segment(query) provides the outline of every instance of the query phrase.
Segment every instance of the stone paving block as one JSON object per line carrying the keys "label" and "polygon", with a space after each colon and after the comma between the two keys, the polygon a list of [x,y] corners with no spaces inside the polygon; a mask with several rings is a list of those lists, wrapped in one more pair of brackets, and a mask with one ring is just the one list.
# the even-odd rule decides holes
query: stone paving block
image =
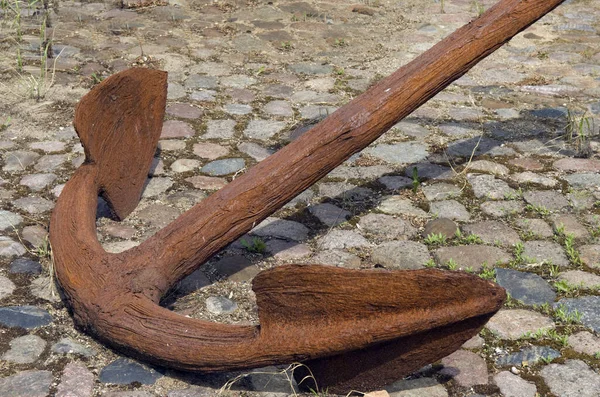
{"label": "stone paving block", "polygon": [[522,256],[529,263],[549,263],[560,266],[569,266],[569,261],[562,247],[557,243],[549,241],[532,240],[524,242],[524,250]]}
{"label": "stone paving block", "polygon": [[501,366],[516,366],[516,367],[532,365],[541,361],[542,359],[547,360],[552,360],[561,356],[560,352],[547,346],[531,346],[514,353],[501,355],[496,358],[496,365]]}
{"label": "stone paving block", "polygon": [[511,200],[506,200],[504,201],[487,201],[483,202],[480,206],[482,212],[492,217],[498,218],[507,217],[509,218],[518,214],[521,214],[525,209],[525,205],[521,201]]}
{"label": "stone paving block", "polygon": [[541,305],[547,303],[552,305],[557,295],[547,281],[535,274],[509,269],[498,268],[496,271],[496,280],[499,285],[505,288],[512,298],[519,300],[528,305]]}
{"label": "stone paving block", "polygon": [[553,321],[547,317],[536,312],[520,309],[502,309],[488,321],[485,327],[496,334],[502,339],[516,340],[524,336],[528,333],[534,333],[539,330],[545,330],[552,329],[556,326]]}
{"label": "stone paving block", "polygon": [[500,389],[500,391],[504,397],[535,397],[537,392],[537,388],[534,383],[529,382],[518,376],[508,371],[503,371],[494,376],[494,381]]}
{"label": "stone paving block", "polygon": [[464,350],[459,350],[441,360],[444,367],[440,372],[441,374],[451,376],[460,386],[467,387],[471,387],[475,385],[489,384],[487,366],[484,359],[482,357],[475,353]]}
{"label": "stone paving block", "polygon": [[422,190],[427,200],[431,201],[444,200],[458,197],[462,194],[462,190],[457,186],[445,183],[438,183],[432,185],[422,186]]}
{"label": "stone paving block", "polygon": [[30,364],[37,361],[46,348],[46,341],[35,335],[25,335],[14,339],[9,342],[10,349],[2,355],[1,359],[16,364]]}
{"label": "stone paving block", "polygon": [[581,323],[598,333],[600,330],[600,296],[584,296],[577,298],[564,298],[555,303],[553,307],[557,307],[561,306],[566,308],[568,314],[574,314],[576,310],[579,314]]}
{"label": "stone paving block", "polygon": [[595,268],[600,268],[600,244],[593,244],[591,245],[585,245],[578,248],[581,260],[586,265]]}
{"label": "stone paving block", "polygon": [[540,372],[541,376],[550,389],[550,391],[559,397],[594,397],[598,396],[598,390],[600,390],[600,374],[597,373],[581,360],[574,360],[566,360],[564,364],[551,364],[543,368]]}
{"label": "stone paving block", "polygon": [[319,219],[319,221],[328,226],[336,226],[347,221],[351,216],[350,212],[336,206],[332,204],[326,203],[308,206],[308,209],[310,213]]}
{"label": "stone paving block", "polygon": [[381,265],[387,268],[406,269],[415,269],[422,268],[431,258],[427,247],[423,244],[412,241],[391,241],[374,247],[371,256],[371,262]]}
{"label": "stone paving block", "polygon": [[491,200],[501,200],[512,197],[517,194],[516,190],[510,188],[506,182],[491,175],[484,174],[480,175],[474,174],[468,174],[467,179],[470,183],[476,197],[479,198],[483,198]]}
{"label": "stone paving block", "polygon": [[422,144],[410,142],[403,142],[395,144],[382,144],[362,150],[362,153],[369,155],[387,162],[391,164],[405,164],[416,163],[425,159],[428,155],[427,146]]}
{"label": "stone paving block", "polygon": [[528,190],[523,194],[524,200],[529,204],[536,207],[540,207],[546,209],[550,211],[559,211],[569,206],[569,203],[565,196],[558,192],[550,190],[545,191]]}
{"label": "stone paving block", "polygon": [[341,230],[337,229],[329,232],[322,237],[320,237],[317,241],[318,246],[323,249],[337,249],[360,248],[370,247],[372,244],[365,239],[362,235],[353,230]]}
{"label": "stone paving block", "polygon": [[360,230],[378,238],[385,240],[404,240],[414,236],[417,231],[409,222],[389,215],[370,213],[361,218],[358,224]]}
{"label": "stone paving block", "polygon": [[315,263],[319,264],[335,266],[358,269],[361,265],[361,259],[357,256],[353,254],[347,252],[340,249],[333,249],[331,250],[321,250],[314,256],[310,258],[310,263]]}
{"label": "stone paving block", "polygon": [[552,222],[552,226],[555,232],[562,230],[565,235],[572,235],[576,240],[581,241],[586,241],[591,237],[585,226],[579,222],[577,218],[573,215],[567,214],[554,215],[556,216],[551,217]]}
{"label": "stone paving block", "polygon": [[387,386],[385,390],[389,392],[390,397],[448,397],[448,391],[438,381],[433,378],[424,377],[414,379],[402,380],[395,382],[391,385]]}
{"label": "stone paving block", "polygon": [[470,219],[470,214],[467,210],[462,204],[455,200],[445,200],[441,201],[437,201],[430,204],[430,214],[434,216],[440,217],[444,217],[449,218],[453,220],[465,222]]}
{"label": "stone paving block", "polygon": [[544,220],[535,218],[531,219],[516,219],[516,226],[521,229],[522,233],[526,235],[530,235],[534,237],[551,238],[554,234],[552,229]]}
{"label": "stone paving block", "polygon": [[92,394],[92,390],[94,386],[94,375],[83,363],[77,362],[69,362],[64,369],[56,393],[56,397],[88,397]]}
{"label": "stone paving block", "polygon": [[269,217],[256,226],[250,233],[259,236],[269,236],[298,241],[304,241],[308,236],[308,228],[302,224],[294,221],[285,220],[272,217]]}
{"label": "stone paving block", "polygon": [[158,372],[129,359],[120,358],[105,366],[100,372],[98,378],[101,383],[109,384],[126,385],[130,384],[134,382],[138,382],[143,385],[153,385],[162,375]]}
{"label": "stone paving block", "polygon": [[394,215],[403,215],[419,217],[425,218],[428,217],[427,213],[421,209],[413,205],[411,201],[400,196],[384,196],[382,200],[377,209],[387,214]]}
{"label": "stone paving block", "polygon": [[508,247],[513,246],[520,242],[518,234],[511,228],[503,223],[496,221],[483,221],[475,223],[464,225],[463,230],[467,235],[471,234],[480,237],[484,243],[498,245]]}
{"label": "stone paving block", "polygon": [[445,265],[451,260],[458,264],[461,269],[471,269],[474,271],[480,271],[484,264],[489,267],[493,267],[497,264],[505,264],[511,261],[512,257],[507,252],[502,249],[497,247],[477,245],[467,245],[465,246],[459,246],[443,247],[435,250],[433,254],[436,262],[441,265]]}
{"label": "stone paving block", "polygon": [[45,370],[29,370],[27,371],[21,371],[14,375],[0,378],[0,395],[7,397],[46,397],[49,393],[53,378],[52,372]]}

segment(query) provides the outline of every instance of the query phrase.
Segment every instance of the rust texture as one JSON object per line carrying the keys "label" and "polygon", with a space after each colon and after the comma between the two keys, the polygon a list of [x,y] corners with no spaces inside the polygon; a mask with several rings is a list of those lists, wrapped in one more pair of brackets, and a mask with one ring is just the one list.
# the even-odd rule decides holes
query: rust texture
{"label": "rust texture", "polygon": [[260,273],[252,284],[257,296],[260,327],[227,325],[182,317],[158,306],[159,300],[175,283],[354,154],[358,152],[509,39],[560,4],[563,0],[501,0],[491,9],[385,79],[300,137],[185,213],[141,245],[119,254],[106,253],[97,240],[95,226],[96,197],[102,194],[119,218],[124,218],[137,206],[161,130],[166,98],[166,73],[147,69],[133,69],[116,74],[95,87],[77,106],[74,125],[85,149],[86,160],[66,185],[52,215],[50,231],[56,274],[78,326],[116,349],[149,362],[184,370],[213,371],[241,369],[292,362],[306,362],[313,370],[319,386],[340,392],[352,389],[373,390],[448,354],[480,330],[501,305],[506,295],[502,288],[468,274],[430,270],[404,271],[359,271],[320,266],[284,266]]}

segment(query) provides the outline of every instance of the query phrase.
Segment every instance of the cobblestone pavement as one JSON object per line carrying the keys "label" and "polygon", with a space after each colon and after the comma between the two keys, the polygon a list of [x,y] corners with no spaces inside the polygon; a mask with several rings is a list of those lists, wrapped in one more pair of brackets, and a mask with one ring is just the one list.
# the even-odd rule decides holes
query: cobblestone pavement
{"label": "cobblestone pavement", "polygon": [[[190,207],[301,134],[318,121],[495,3],[488,0],[366,0],[348,1],[172,0],[129,9],[108,1],[19,2],[2,0],[0,10],[0,345],[0,396],[210,396],[239,374],[199,375],[148,367],[115,353],[74,328],[71,318],[53,287],[47,233],[49,215],[64,183],[83,160],[83,150],[71,125],[75,103],[95,84],[107,76],[136,64],[169,71],[168,106],[160,145],[143,198],[135,212],[122,223],[115,222],[102,199],[98,208],[98,237],[107,251],[118,252],[137,245]],[[512,297],[481,333],[456,353],[385,389],[392,396],[600,396],[600,164],[598,133],[600,119],[600,2],[589,0],[568,1],[521,34],[391,130],[179,284],[163,305],[184,315],[229,323],[256,323],[255,302],[248,282],[261,270],[284,263],[318,263],[353,268],[413,269],[427,266],[473,272],[499,282]],[[242,376],[231,388],[233,395],[286,396],[295,392],[281,368],[266,368]]]}

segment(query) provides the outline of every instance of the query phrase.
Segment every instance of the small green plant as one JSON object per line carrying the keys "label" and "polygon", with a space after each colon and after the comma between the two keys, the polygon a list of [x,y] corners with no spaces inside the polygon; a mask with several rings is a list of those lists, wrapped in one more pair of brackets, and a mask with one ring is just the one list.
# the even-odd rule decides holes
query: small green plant
{"label": "small green plant", "polygon": [[581,322],[581,313],[576,310],[569,310],[564,304],[560,304],[554,308],[554,318],[559,321],[566,324],[577,324]]}
{"label": "small green plant", "polygon": [[47,235],[46,235],[41,243],[37,246],[33,252],[38,258],[43,259],[50,259],[51,257],[51,246]]}
{"label": "small green plant", "polygon": [[596,352],[594,355],[594,358],[599,359],[600,359],[600,352]]}
{"label": "small green plant", "polygon": [[468,273],[474,273],[474,270],[472,266],[469,266],[465,268],[464,271]]}
{"label": "small green plant", "polygon": [[9,115],[0,125],[0,132],[6,130],[11,124],[11,118]]}
{"label": "small green plant", "polygon": [[594,119],[586,114],[587,112],[580,116],[577,116],[573,110],[569,109],[567,111],[567,124],[565,128],[565,136],[567,141],[576,145],[577,151],[577,157],[590,157],[593,153],[590,143],[590,139],[594,132]]}
{"label": "small green plant", "polygon": [[289,41],[285,41],[281,43],[280,48],[281,50],[286,51],[290,51],[294,48],[293,44]]}
{"label": "small green plant", "polygon": [[416,193],[420,185],[420,181],[418,175],[418,171],[417,167],[413,167],[412,172],[412,189],[414,193]]}
{"label": "small green plant", "polygon": [[544,364],[549,364],[555,359],[551,356],[541,356],[540,359]]}
{"label": "small green plant", "polygon": [[255,75],[258,76],[262,75],[266,70],[266,66],[264,65],[262,65],[256,70]]}
{"label": "small green plant", "polygon": [[250,241],[252,242],[249,242],[244,239],[240,240],[241,245],[247,250],[252,253],[257,253],[261,254],[265,252],[266,250],[266,246],[265,242],[261,239],[257,237],[255,237]]}
{"label": "small green plant", "polygon": [[473,6],[478,16],[480,16],[484,13],[485,9],[484,10],[484,5],[477,0],[474,0],[473,2]]}
{"label": "small green plant", "polygon": [[557,277],[560,272],[560,268],[558,265],[550,263],[548,267],[549,271],[550,277],[554,278]]}
{"label": "small green plant", "polygon": [[340,67],[339,68],[335,68],[334,70],[334,74],[340,76],[341,76],[345,75],[345,71],[344,68]]}
{"label": "small green plant", "polygon": [[344,38],[336,38],[334,42],[334,46],[343,47],[347,46],[348,44],[345,40]]}
{"label": "small green plant", "polygon": [[493,281],[496,277],[496,272],[495,268],[491,267],[488,267],[487,263],[483,263],[479,277],[480,277],[484,279]]}
{"label": "small green plant", "polygon": [[515,244],[514,249],[514,260],[512,260],[509,264],[509,266],[513,267],[521,265],[525,263],[526,259],[523,254],[524,252],[524,244],[520,241]]}
{"label": "small green plant", "polygon": [[478,235],[474,234],[468,234],[467,236],[462,238],[461,241],[461,243],[470,245],[471,244],[482,244],[483,242],[483,240]]}
{"label": "small green plant", "polygon": [[424,243],[428,245],[443,245],[447,242],[447,237],[442,233],[437,234],[435,233],[431,233],[424,239]]}
{"label": "small green plant", "polygon": [[528,211],[535,212],[541,216],[546,216],[550,214],[550,211],[546,208],[544,206],[538,205],[527,204],[525,208]]}
{"label": "small green plant", "polygon": [[558,293],[562,293],[569,294],[573,292],[577,291],[577,287],[574,286],[570,284],[565,280],[558,280],[553,284]]}
{"label": "small green plant", "polygon": [[583,263],[580,257],[579,253],[574,246],[574,242],[575,238],[573,234],[565,234],[564,244],[566,253],[571,263],[578,266],[583,265]]}
{"label": "small green plant", "polygon": [[450,270],[455,270],[458,268],[458,264],[455,260],[451,258],[446,263],[446,267]]}
{"label": "small green plant", "polygon": [[425,262],[424,266],[428,268],[432,268],[436,267],[436,264],[434,260],[432,259],[430,259],[426,262]]}
{"label": "small green plant", "polygon": [[504,194],[504,199],[507,200],[515,200],[520,199],[523,195],[523,193],[522,188],[518,188],[520,189],[514,191],[508,192]]}
{"label": "small green plant", "polygon": [[95,72],[93,72],[90,77],[91,77],[93,85],[94,85],[98,84],[104,80],[104,77],[100,75]]}

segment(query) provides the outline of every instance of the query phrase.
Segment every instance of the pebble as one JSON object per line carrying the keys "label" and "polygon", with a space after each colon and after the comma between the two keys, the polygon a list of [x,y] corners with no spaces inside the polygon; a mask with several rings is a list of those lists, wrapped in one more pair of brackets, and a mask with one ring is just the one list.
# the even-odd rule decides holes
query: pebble
{"label": "pebble", "polygon": [[467,179],[471,186],[476,197],[479,198],[483,198],[491,200],[503,200],[517,194],[516,190],[512,189],[505,181],[498,179],[492,175],[485,174],[483,175],[468,174]]}
{"label": "pebble", "polygon": [[34,215],[41,214],[45,212],[49,211],[54,207],[54,203],[50,201],[40,197],[23,197],[13,201],[13,205],[18,208],[24,211]]}
{"label": "pebble", "polygon": [[134,382],[137,382],[143,385],[153,385],[162,375],[156,371],[148,368],[134,361],[123,358],[119,358],[103,368],[102,369],[99,374],[99,381],[102,383],[122,385],[128,385]]}
{"label": "pebble", "polygon": [[317,242],[319,249],[331,250],[335,249],[364,248],[372,245],[363,236],[352,230],[340,230],[336,229],[329,232],[325,235],[319,238]]}
{"label": "pebble", "polygon": [[61,379],[56,392],[56,397],[89,397],[92,393],[94,385],[94,375],[83,363],[77,362],[70,362],[65,367],[62,374]]}
{"label": "pebble", "polygon": [[430,206],[430,214],[434,216],[441,217],[445,217],[456,221],[460,221],[465,222],[470,220],[470,214],[467,210],[462,204],[455,200],[444,200],[440,201],[432,202]]}
{"label": "pebble", "polygon": [[417,231],[411,224],[404,220],[389,215],[370,213],[361,218],[358,223],[359,229],[377,238],[385,240],[404,240],[416,235]]}
{"label": "pebble", "polygon": [[371,261],[375,264],[381,265],[387,268],[400,269],[416,269],[423,268],[426,262],[431,259],[427,248],[424,244],[412,241],[390,241],[377,246],[373,250],[371,256]]}
{"label": "pebble", "polygon": [[19,273],[27,274],[31,274],[35,275],[41,273],[42,267],[40,263],[26,258],[18,258],[11,262],[10,267],[10,273],[21,274]]}
{"label": "pebble", "polygon": [[395,144],[380,144],[374,147],[370,147],[362,151],[362,153],[369,155],[387,162],[391,164],[408,164],[420,162],[428,156],[427,146],[419,143],[409,142],[402,142]]}
{"label": "pebble", "polygon": [[309,212],[314,216],[318,218],[320,222],[328,226],[336,226],[347,221],[351,216],[350,212],[336,206],[332,204],[326,203],[321,204],[313,205],[308,207]]}
{"label": "pebble", "polygon": [[238,305],[233,301],[225,297],[220,296],[216,297],[214,296],[206,299],[206,309],[211,313],[219,315],[224,314],[228,314],[232,313],[238,309]]}
{"label": "pebble", "polygon": [[22,172],[30,166],[41,156],[36,153],[28,151],[15,151],[11,152],[5,152],[3,156],[4,164],[2,170],[9,173],[18,172]]}
{"label": "pebble", "polygon": [[16,230],[20,226],[23,221],[23,219],[19,214],[12,212],[4,210],[0,210],[0,231],[12,231]]}
{"label": "pebble", "polygon": [[466,225],[462,228],[466,234],[478,236],[486,244],[491,244],[509,247],[514,245],[520,242],[518,234],[510,227],[498,221],[484,221]]}
{"label": "pebble", "polygon": [[195,132],[191,125],[185,122],[177,120],[169,120],[164,122],[161,133],[160,138],[163,139],[184,138],[188,138],[194,136]]}
{"label": "pebble", "polygon": [[537,388],[534,383],[529,382],[518,376],[508,371],[503,371],[494,376],[494,381],[499,388],[504,397],[535,397],[537,393]]}
{"label": "pebble", "polygon": [[381,212],[392,215],[403,215],[419,217],[425,218],[428,217],[427,213],[421,209],[413,205],[413,203],[408,199],[403,198],[400,196],[388,196],[383,198],[381,202],[377,208]]}
{"label": "pebble", "polygon": [[16,338],[9,342],[10,349],[2,355],[1,359],[10,362],[18,364],[29,364],[37,361],[44,351],[46,347],[46,341],[35,335],[27,335]]}
{"label": "pebble", "polygon": [[539,276],[535,274],[509,269],[498,268],[496,271],[496,282],[510,293],[511,297],[520,301],[527,305],[541,305],[545,303],[552,304],[556,298],[556,294],[553,290],[549,283]]}
{"label": "pebble", "polygon": [[587,331],[582,331],[569,336],[568,343],[576,352],[586,354],[590,356],[594,356],[600,353],[600,338]]}
{"label": "pebble", "polygon": [[246,137],[263,141],[269,140],[275,135],[284,129],[286,125],[286,123],[282,121],[258,120],[251,120],[248,124],[243,133]]}
{"label": "pebble", "polygon": [[554,304],[555,307],[564,306],[569,314],[572,314],[576,310],[581,316],[581,323],[587,327],[600,334],[600,296],[584,296],[577,298],[563,298]]}
{"label": "pebble", "polygon": [[551,364],[541,369],[540,374],[546,384],[550,389],[550,391],[558,397],[597,397],[600,389],[600,374],[597,373],[581,360],[570,359],[565,361],[564,364]]}
{"label": "pebble", "polygon": [[68,337],[63,337],[51,347],[51,352],[58,354],[70,354],[79,355],[86,358],[94,356],[98,353],[95,349],[86,347]]}
{"label": "pebble", "polygon": [[25,254],[26,250],[24,246],[8,237],[4,236],[0,236],[0,257],[8,257],[8,258]]}
{"label": "pebble", "polygon": [[237,123],[235,120],[223,119],[225,120],[209,120],[207,124],[207,129],[206,133],[201,136],[201,139],[229,139],[233,137],[235,133],[235,127]]}
{"label": "pebble", "polygon": [[496,358],[496,365],[501,366],[514,366],[518,367],[523,366],[532,365],[539,362],[543,359],[552,360],[561,356],[560,352],[547,346],[530,346],[515,353],[502,355]]}
{"label": "pebble", "polygon": [[440,371],[441,374],[453,377],[457,384],[463,387],[471,387],[477,385],[488,384],[488,374],[486,362],[482,357],[475,353],[464,350],[459,350],[442,359],[442,364],[444,367]]}
{"label": "pebble", "polygon": [[194,144],[193,149],[193,153],[197,156],[204,159],[213,160],[225,156],[229,153],[229,148],[213,143],[204,142],[200,143]]}
{"label": "pebble", "polygon": [[539,330],[544,330],[553,329],[555,326],[552,320],[541,314],[531,311],[520,309],[502,309],[489,320],[485,327],[496,334],[502,339],[516,340],[524,336],[529,332],[534,333]]}
{"label": "pebble", "polygon": [[524,242],[524,250],[522,255],[528,263],[550,263],[559,266],[569,266],[569,261],[564,252],[562,247],[557,243],[548,241],[533,240]]}
{"label": "pebble", "polygon": [[27,329],[32,329],[50,324],[53,320],[51,315],[46,310],[33,306],[23,305],[25,306],[10,306],[0,307],[0,325],[7,327],[17,327]]}
{"label": "pebble", "polygon": [[56,180],[57,176],[51,173],[47,173],[43,174],[32,174],[24,176],[20,181],[20,185],[25,186],[32,190],[37,192],[42,190]]}
{"label": "pebble", "polygon": [[14,375],[0,378],[0,395],[7,397],[46,397],[49,393],[53,380],[52,372],[44,370],[29,370],[27,371],[21,371]]}
{"label": "pebble", "polygon": [[142,193],[142,197],[146,198],[158,196],[163,193],[164,193],[173,186],[174,182],[170,178],[166,177],[154,177],[148,179]]}
{"label": "pebble", "polygon": [[459,246],[443,247],[435,250],[433,254],[436,262],[441,265],[445,265],[451,260],[458,264],[460,268],[464,270],[469,268],[475,271],[479,271],[484,264],[488,267],[492,267],[498,264],[505,264],[511,261],[512,257],[502,249],[497,247],[477,245],[466,245],[464,246]]}

